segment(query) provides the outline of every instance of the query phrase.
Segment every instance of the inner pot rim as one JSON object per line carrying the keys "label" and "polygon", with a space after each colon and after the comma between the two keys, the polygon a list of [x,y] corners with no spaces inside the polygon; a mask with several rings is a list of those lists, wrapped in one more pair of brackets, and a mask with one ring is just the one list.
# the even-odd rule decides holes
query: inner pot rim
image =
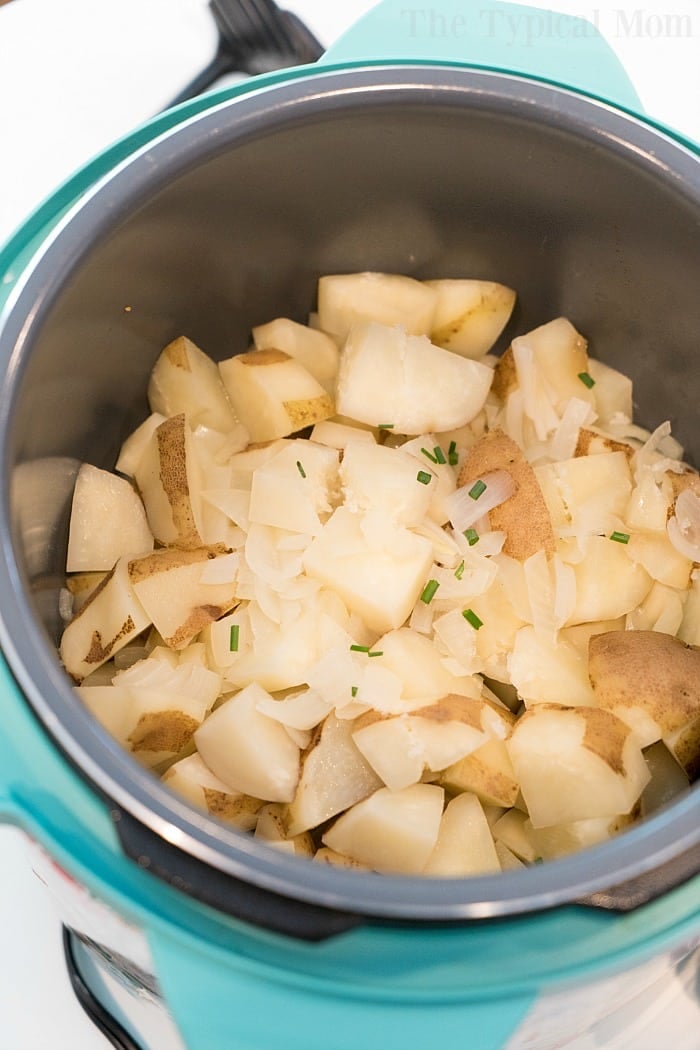
{"label": "inner pot rim", "polygon": [[49,735],[91,784],[161,838],[222,872],[285,897],[368,915],[399,919],[445,920],[512,915],[554,907],[650,871],[700,843],[699,798],[696,790],[602,846],[525,871],[450,880],[435,880],[339,871],[284,856],[208,818],[171,793],[115,743],[78,702],[53,651],[38,627],[13,550],[10,481],[13,466],[12,427],[15,398],[28,352],[66,278],[101,239],[149,195],[196,164],[255,135],[269,134],[287,120],[326,116],[340,109],[392,105],[465,106],[518,117],[581,137],[634,162],[653,176],[675,183],[677,191],[700,203],[700,164],[694,151],[644,121],[581,95],[511,75],[449,67],[399,65],[321,72],[213,105],[147,144],[101,180],[56,227],[13,292],[0,329],[0,359],[6,365],[0,397],[0,435],[4,466],[0,528],[0,596],[12,595],[13,609],[4,597],[0,611],[0,641],[19,688]]}

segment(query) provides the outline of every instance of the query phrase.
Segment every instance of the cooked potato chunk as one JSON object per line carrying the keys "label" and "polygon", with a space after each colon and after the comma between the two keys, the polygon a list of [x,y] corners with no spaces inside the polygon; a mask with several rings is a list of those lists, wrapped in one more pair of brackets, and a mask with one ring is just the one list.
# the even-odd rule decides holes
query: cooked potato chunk
{"label": "cooked potato chunk", "polygon": [[463,356],[475,359],[482,357],[492,348],[510,318],[516,299],[516,293],[511,289],[492,281],[444,279],[424,282],[437,293],[430,338],[435,344],[458,353]]}

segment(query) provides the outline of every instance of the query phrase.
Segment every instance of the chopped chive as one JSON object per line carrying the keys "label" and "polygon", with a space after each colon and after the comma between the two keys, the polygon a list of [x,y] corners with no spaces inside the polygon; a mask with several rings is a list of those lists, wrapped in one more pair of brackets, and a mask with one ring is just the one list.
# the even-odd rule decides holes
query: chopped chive
{"label": "chopped chive", "polygon": [[463,577],[465,569],[465,563],[463,559],[460,565],[459,565],[454,574],[457,579],[461,580]]}
{"label": "chopped chive", "polygon": [[430,461],[434,463],[438,463],[436,456],[431,453],[425,448],[421,448],[421,453],[425,455]]}
{"label": "chopped chive", "polygon": [[456,466],[458,463],[458,455],[457,450],[456,441],[452,440],[449,447],[448,452],[448,461],[451,466]]}
{"label": "chopped chive", "polygon": [[369,653],[370,650],[370,646],[365,646],[354,644],[350,645],[350,651],[365,653]]}
{"label": "chopped chive", "polygon": [[369,651],[367,655],[368,655],[369,658],[379,657],[384,655],[382,651]]}
{"label": "chopped chive", "polygon": [[229,647],[231,652],[237,652],[239,648],[239,638],[240,626],[237,624],[233,624],[230,629],[230,640]]}
{"label": "chopped chive", "polygon": [[468,494],[473,500],[477,500],[483,493],[487,487],[486,483],[481,480],[477,480],[469,491]]}
{"label": "chopped chive", "polygon": [[395,425],[392,423],[381,423],[376,426],[380,430],[384,430],[393,429]]}
{"label": "chopped chive", "polygon": [[447,461],[443,452],[440,446],[435,446],[434,451],[435,461],[440,464],[444,465]]}
{"label": "chopped chive", "polygon": [[426,585],[419,599],[426,604],[429,604],[433,598],[440,585],[438,580],[430,579]]}
{"label": "chopped chive", "polygon": [[544,859],[540,856],[538,856],[534,858],[533,863],[536,865],[542,864]]}
{"label": "chopped chive", "polygon": [[468,542],[470,547],[476,545],[479,541],[479,535],[475,528],[467,528],[463,533]]}
{"label": "chopped chive", "polygon": [[300,461],[297,461],[296,464],[298,471],[302,478],[306,478],[306,473],[302,464]]}
{"label": "chopped chive", "polygon": [[628,544],[630,539],[630,534],[614,531],[609,538],[613,541],[624,544]]}
{"label": "chopped chive", "polygon": [[479,630],[483,625],[483,621],[470,609],[465,609],[462,614],[463,616],[475,630]]}
{"label": "chopped chive", "polygon": [[432,479],[432,475],[429,473],[421,470],[417,474],[417,481],[422,484],[425,485],[429,484]]}
{"label": "chopped chive", "polygon": [[352,686],[351,689],[351,694],[352,698],[356,697],[358,693],[358,687],[356,686]]}
{"label": "chopped chive", "polygon": [[595,384],[595,380],[593,378],[589,373],[584,371],[578,374],[578,377],[583,384],[589,389],[592,389]]}

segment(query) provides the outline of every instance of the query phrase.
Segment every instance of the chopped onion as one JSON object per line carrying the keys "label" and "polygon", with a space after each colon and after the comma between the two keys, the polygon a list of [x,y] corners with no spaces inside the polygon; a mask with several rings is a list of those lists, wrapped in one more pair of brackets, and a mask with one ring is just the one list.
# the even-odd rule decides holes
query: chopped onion
{"label": "chopped onion", "polygon": [[555,589],[554,602],[554,627],[558,629],[564,626],[572,615],[576,604],[577,593],[575,573],[571,565],[565,563],[559,555],[555,554],[552,561],[554,572]]}
{"label": "chopped onion", "polygon": [[59,592],[58,609],[61,620],[65,623],[70,622],[73,617],[73,596],[67,588],[61,588]]}
{"label": "chopped onion", "polygon": [[513,340],[512,345],[513,356],[520,387],[523,393],[523,404],[524,412],[534,425],[537,438],[541,441],[545,441],[550,433],[559,425],[559,418],[553,405],[554,397],[545,379],[534,358],[534,354],[525,337],[520,337]]}
{"label": "chopped onion", "polygon": [[669,520],[667,526],[668,537],[675,549],[683,556],[694,562],[700,562],[700,498],[690,489],[686,489],[678,495],[675,506],[675,513]]}
{"label": "chopped onion", "polygon": [[[445,508],[449,515],[449,520],[456,532],[462,532],[511,497],[515,491],[515,482],[508,471],[498,470],[484,474],[483,477],[470,479],[466,484],[458,488],[445,499]],[[476,499],[470,494],[478,480],[483,482],[485,487]]]}
{"label": "chopped onion", "polygon": [[429,636],[432,632],[432,627],[435,607],[432,602],[427,604],[420,599],[415,605],[409,620],[409,627],[421,634]]}
{"label": "chopped onion", "polygon": [[463,617],[461,608],[457,608],[442,616],[434,622],[434,634],[444,648],[445,654],[451,656],[458,662],[463,674],[471,674],[478,670],[476,666],[477,662],[476,633],[467,623]]}
{"label": "chopped onion", "polygon": [[580,399],[572,397],[567,404],[560,423],[550,438],[549,449],[551,458],[555,460],[565,460],[573,457],[578,440],[580,428],[589,425],[594,422],[597,416],[589,403]]}
{"label": "chopped onion", "polygon": [[555,642],[557,630],[555,623],[554,606],[554,588],[547,555],[544,550],[539,550],[523,562],[523,567],[530,605],[532,612],[532,623],[537,635],[545,640]]}

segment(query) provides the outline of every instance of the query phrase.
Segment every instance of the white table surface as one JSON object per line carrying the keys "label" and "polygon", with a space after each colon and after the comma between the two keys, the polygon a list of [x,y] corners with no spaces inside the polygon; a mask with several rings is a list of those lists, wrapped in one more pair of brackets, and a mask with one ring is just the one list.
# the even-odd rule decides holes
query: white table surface
{"label": "white table surface", "polygon": [[[0,9],[0,243],[64,177],[99,150],[162,107],[214,54],[216,34],[205,0],[15,0]],[[59,918],[44,888],[29,867],[20,832],[0,827],[0,1050],[105,1050],[109,1044],[91,1025],[74,999],[63,965]],[[649,114],[700,140],[700,2],[696,0],[656,0],[645,5],[631,0],[592,0],[588,7],[577,0],[549,0],[549,9],[594,19],[627,68]],[[282,5],[300,15],[326,46],[373,4],[373,0],[290,0]]]}

